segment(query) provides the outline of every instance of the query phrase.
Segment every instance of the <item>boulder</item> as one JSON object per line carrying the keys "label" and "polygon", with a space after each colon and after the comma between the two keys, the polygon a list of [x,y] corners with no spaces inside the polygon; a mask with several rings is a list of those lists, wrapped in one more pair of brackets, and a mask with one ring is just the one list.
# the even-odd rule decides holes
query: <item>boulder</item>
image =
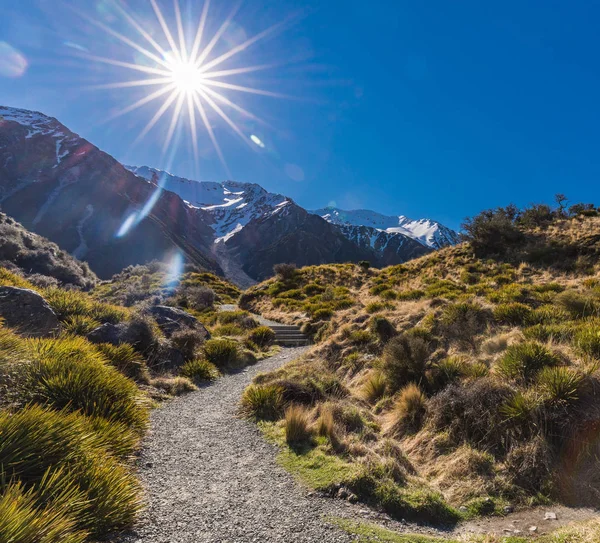
{"label": "boulder", "polygon": [[118,345],[123,342],[122,338],[125,332],[124,327],[125,326],[106,323],[91,331],[87,336],[87,339],[91,342],[96,344],[103,343],[108,343],[114,345]]}
{"label": "boulder", "polygon": [[191,329],[198,332],[205,340],[210,339],[210,334],[203,324],[192,315],[178,308],[161,305],[156,305],[151,307],[146,311],[154,318],[160,328],[168,338],[178,331]]}
{"label": "boulder", "polygon": [[28,289],[5,286],[0,288],[0,315],[4,320],[6,326],[14,329],[20,334],[30,337],[46,337],[58,332],[60,328],[59,320],[54,311],[42,296],[33,290]]}

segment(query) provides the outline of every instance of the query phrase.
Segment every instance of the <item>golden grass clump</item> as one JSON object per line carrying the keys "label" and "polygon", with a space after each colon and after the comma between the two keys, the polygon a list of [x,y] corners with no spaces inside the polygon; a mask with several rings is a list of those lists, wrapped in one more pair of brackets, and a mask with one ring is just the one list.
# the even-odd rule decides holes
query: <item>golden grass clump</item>
{"label": "golden grass clump", "polygon": [[295,404],[288,407],[285,412],[284,418],[285,422],[284,425],[286,442],[290,445],[299,445],[308,443],[312,437],[310,412],[303,406]]}
{"label": "golden grass clump", "polygon": [[415,383],[410,383],[400,390],[392,412],[393,421],[390,430],[391,435],[401,436],[406,434],[415,433],[421,428],[427,409],[427,399],[419,387]]}

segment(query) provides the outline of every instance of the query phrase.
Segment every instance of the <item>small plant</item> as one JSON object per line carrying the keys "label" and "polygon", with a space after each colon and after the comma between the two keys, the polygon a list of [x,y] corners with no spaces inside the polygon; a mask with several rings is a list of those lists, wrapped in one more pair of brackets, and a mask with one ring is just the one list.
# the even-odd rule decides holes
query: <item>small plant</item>
{"label": "small plant", "polygon": [[128,344],[123,344],[116,346],[109,344],[99,344],[95,347],[102,353],[109,363],[127,377],[143,383],[147,383],[149,379],[149,375],[144,358],[134,350],[132,346]]}
{"label": "small plant", "polygon": [[369,261],[363,260],[358,262],[358,264],[361,269],[363,272],[367,272],[369,269],[371,265]]}
{"label": "small plant", "polygon": [[525,342],[508,347],[504,355],[499,361],[496,367],[496,371],[505,377],[511,379],[522,380],[529,383],[536,375],[542,369],[549,366],[555,366],[560,364],[560,358],[542,344],[535,342]]}
{"label": "small plant", "polygon": [[247,387],[244,392],[241,401],[242,407],[246,414],[258,420],[276,420],[280,417],[283,403],[282,391],[281,388],[275,385],[253,385]]}
{"label": "small plant", "polygon": [[216,326],[212,331],[212,335],[216,337],[240,337],[244,335],[246,331],[236,324],[233,323]]}
{"label": "small plant", "polygon": [[596,321],[597,322],[591,322],[582,326],[575,334],[574,339],[574,344],[579,352],[596,360],[600,360],[600,323]]}
{"label": "small plant", "polygon": [[197,388],[188,377],[178,376],[180,377],[159,377],[152,380],[150,384],[156,388],[171,396],[179,396],[197,390]]}
{"label": "small plant", "polygon": [[516,302],[501,304],[495,307],[493,312],[495,320],[500,323],[514,325],[523,325],[530,320],[532,311],[530,307],[524,304]]}
{"label": "small plant", "polygon": [[553,405],[567,406],[575,402],[579,399],[584,380],[584,376],[574,368],[561,366],[557,367],[546,367],[540,371],[536,379],[537,384],[541,391],[545,401]]}
{"label": "small plant", "polygon": [[391,430],[394,435],[403,435],[417,432],[421,428],[425,415],[427,407],[427,401],[424,395],[418,386],[413,383],[410,383],[400,390],[398,398],[394,405],[393,412],[394,422]]}
{"label": "small plant", "polygon": [[187,362],[181,367],[180,374],[185,377],[196,383],[208,382],[214,380],[218,377],[219,372],[215,365],[202,358],[197,358]]}
{"label": "small plant", "polygon": [[465,302],[446,305],[443,310],[440,316],[438,325],[440,333],[449,340],[453,340],[469,346],[474,347],[475,336],[484,330],[489,320],[489,316],[488,312],[476,304]]}
{"label": "small plant", "polygon": [[598,313],[598,302],[593,297],[574,290],[566,290],[557,295],[554,301],[574,318],[582,318],[592,316]]}
{"label": "small plant", "polygon": [[367,330],[355,330],[349,333],[348,340],[354,345],[362,345],[362,346],[370,344],[374,338],[372,334]]}
{"label": "small plant", "polygon": [[366,401],[373,404],[383,397],[386,391],[386,377],[380,372],[376,370],[370,373],[362,388],[362,395]]}
{"label": "small plant", "polygon": [[204,354],[207,360],[218,368],[222,368],[230,366],[234,366],[238,359],[238,343],[234,341],[226,339],[210,339],[205,342],[203,346]]}
{"label": "small plant", "polygon": [[441,390],[450,384],[455,382],[468,375],[469,373],[469,367],[465,359],[457,356],[453,356],[444,359],[434,365],[428,373],[428,380],[432,390],[437,391]]}
{"label": "small plant", "polygon": [[271,328],[267,326],[259,326],[251,331],[248,335],[248,339],[257,345],[260,349],[265,349],[271,346],[275,342],[276,336],[275,332]]}
{"label": "small plant", "polygon": [[308,411],[304,406],[298,405],[292,405],[286,409],[284,419],[285,417],[285,435],[286,441],[289,445],[294,446],[300,445],[309,442],[312,436],[312,433],[310,429],[310,416]]}
{"label": "small plant", "polygon": [[101,323],[87,316],[81,315],[74,315],[66,319],[63,326],[66,333],[76,335],[85,336],[101,325]]}

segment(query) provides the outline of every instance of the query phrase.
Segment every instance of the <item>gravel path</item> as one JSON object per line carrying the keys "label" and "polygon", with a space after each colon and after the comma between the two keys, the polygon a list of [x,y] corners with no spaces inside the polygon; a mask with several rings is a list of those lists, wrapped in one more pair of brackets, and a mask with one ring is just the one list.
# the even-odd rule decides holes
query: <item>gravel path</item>
{"label": "gravel path", "polygon": [[341,501],[312,495],[276,464],[276,447],[264,441],[255,425],[236,416],[239,399],[244,389],[258,372],[272,370],[301,355],[306,348],[283,349],[279,354],[237,374],[224,377],[211,386],[173,401],[154,411],[152,417],[152,431],[146,442],[140,461],[140,476],[146,488],[148,506],[135,531],[124,538],[126,542],[154,543],[253,542],[351,542],[352,538],[323,521],[324,516],[355,516],[352,512],[357,507]]}

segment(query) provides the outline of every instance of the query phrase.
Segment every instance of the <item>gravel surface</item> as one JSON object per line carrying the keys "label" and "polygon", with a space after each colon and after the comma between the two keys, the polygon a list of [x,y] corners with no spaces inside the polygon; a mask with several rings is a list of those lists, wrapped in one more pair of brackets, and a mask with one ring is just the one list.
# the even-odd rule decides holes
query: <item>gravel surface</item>
{"label": "gravel surface", "polygon": [[279,354],[239,373],[227,376],[199,391],[177,399],[154,411],[152,417],[152,431],[147,440],[140,459],[140,475],[146,490],[147,508],[134,532],[124,537],[125,542],[163,543],[238,542],[350,542],[353,538],[325,522],[324,516],[358,516],[358,507],[342,501],[313,495],[276,464],[277,448],[263,439],[255,425],[238,417],[237,410],[243,390],[258,372],[272,370],[301,355],[307,348],[284,349]]}

